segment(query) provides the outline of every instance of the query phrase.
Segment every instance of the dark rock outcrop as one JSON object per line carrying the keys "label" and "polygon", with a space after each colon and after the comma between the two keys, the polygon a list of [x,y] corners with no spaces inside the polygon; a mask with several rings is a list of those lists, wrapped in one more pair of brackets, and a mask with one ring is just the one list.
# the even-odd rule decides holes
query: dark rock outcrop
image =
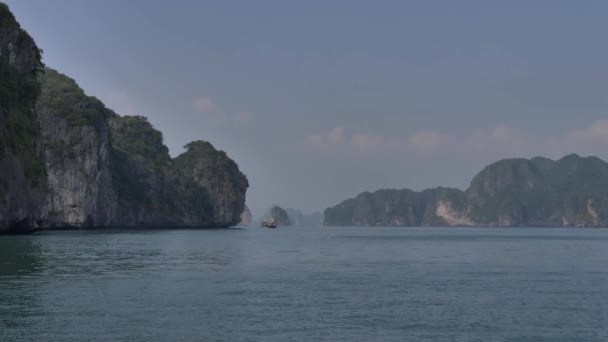
{"label": "dark rock outcrop", "polygon": [[20,26],[5,4],[0,3],[0,232],[26,232],[36,229],[38,221],[43,217],[44,194],[46,185],[46,172],[36,112],[34,107],[40,91],[37,75],[42,72],[41,53],[32,38]]}
{"label": "dark rock outcrop", "polygon": [[455,225],[478,226],[495,226],[608,227],[608,164],[596,157],[583,158],[576,155],[569,155],[557,161],[539,157],[531,159],[505,159],[490,165],[474,177],[469,188],[465,191],[447,188],[438,188],[417,192],[409,190],[380,190],[373,193],[366,192],[325,210],[323,224],[331,226],[349,225],[390,226],[448,226]]}
{"label": "dark rock outcrop", "polygon": [[162,133],[153,128],[144,116],[114,116],[109,119],[112,151],[111,166],[114,186],[118,194],[119,221],[123,226],[226,226],[224,222],[216,221],[213,216],[209,190],[198,185],[191,179],[179,176],[169,155],[167,147],[163,143]]}
{"label": "dark rock outcrop", "polygon": [[185,146],[187,151],[175,158],[174,161],[177,172],[187,178],[192,179],[200,186],[206,190],[211,204],[213,221],[218,225],[225,226],[230,226],[238,224],[240,220],[240,215],[243,211],[245,206],[245,194],[249,184],[247,178],[239,169],[237,164],[227,156],[225,152],[216,150],[210,143],[203,141],[194,141]]}

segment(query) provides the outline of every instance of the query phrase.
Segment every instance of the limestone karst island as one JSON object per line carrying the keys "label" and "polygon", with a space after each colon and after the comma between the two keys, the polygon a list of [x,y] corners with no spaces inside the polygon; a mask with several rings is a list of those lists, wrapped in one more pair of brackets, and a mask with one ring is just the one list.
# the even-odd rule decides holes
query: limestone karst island
{"label": "limestone karst island", "polygon": [[86,94],[74,80],[44,65],[41,60],[41,53],[34,41],[17,23],[6,5],[0,3],[0,70],[2,77],[0,84],[0,119],[3,124],[0,133],[0,230],[6,232],[21,232],[58,227],[227,227],[237,225],[244,209],[248,180],[233,160],[206,141],[195,141],[188,144],[184,153],[172,159],[163,141],[163,135],[142,116],[122,116],[109,109],[99,100]]}

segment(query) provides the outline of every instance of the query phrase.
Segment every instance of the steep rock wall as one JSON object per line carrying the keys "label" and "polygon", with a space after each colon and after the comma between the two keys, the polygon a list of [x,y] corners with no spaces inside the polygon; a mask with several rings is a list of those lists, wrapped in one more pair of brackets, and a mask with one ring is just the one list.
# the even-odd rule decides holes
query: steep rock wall
{"label": "steep rock wall", "polygon": [[42,78],[42,92],[37,105],[45,149],[45,156],[48,173],[48,192],[46,204],[46,216],[44,222],[46,227],[65,226],[76,226],[89,227],[115,225],[121,223],[117,214],[117,193],[113,187],[110,163],[111,142],[106,117],[113,114],[101,102],[94,98],[86,96],[73,80],[48,68]]}
{"label": "steep rock wall", "polygon": [[0,3],[0,232],[26,232],[36,229],[43,215],[43,208],[46,184],[46,173],[36,112],[34,106],[40,90],[37,75],[42,72],[41,53],[31,37],[19,25],[5,4]]}

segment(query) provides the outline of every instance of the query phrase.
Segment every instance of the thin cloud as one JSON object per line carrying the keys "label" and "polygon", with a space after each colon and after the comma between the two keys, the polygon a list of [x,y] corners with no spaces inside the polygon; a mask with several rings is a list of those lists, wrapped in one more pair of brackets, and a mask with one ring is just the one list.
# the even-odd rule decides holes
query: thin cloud
{"label": "thin cloud", "polygon": [[416,150],[426,152],[436,150],[441,147],[441,145],[444,139],[441,133],[437,131],[431,131],[421,130],[413,133],[408,139],[409,144],[413,146]]}
{"label": "thin cloud", "polygon": [[605,152],[608,147],[608,119],[600,119],[583,128],[574,129],[561,136],[550,138],[547,144],[552,156],[560,156],[565,154],[574,153],[605,155]]}
{"label": "thin cloud", "polygon": [[195,112],[204,113],[217,113],[221,110],[219,110],[219,106],[208,96],[200,96],[202,97],[195,98],[192,103],[192,108]]}
{"label": "thin cloud", "polygon": [[500,125],[492,129],[486,130],[475,130],[463,139],[457,139],[452,145],[456,150],[457,153],[462,153],[471,152],[479,154],[495,155],[499,157],[514,156],[518,156],[528,151],[537,149],[540,145],[531,143],[531,140],[513,128],[507,125]]}
{"label": "thin cloud", "polygon": [[243,124],[248,122],[252,119],[252,115],[253,116],[251,112],[238,112],[231,116],[231,120],[236,124]]}
{"label": "thin cloud", "polygon": [[341,151],[366,154],[364,153],[377,152],[397,148],[403,144],[400,140],[387,138],[381,135],[377,135],[365,132],[358,132],[350,134],[346,133],[343,127],[338,126],[331,129],[325,133],[315,133],[306,137],[305,144],[310,148],[317,150],[326,150]]}
{"label": "thin cloud", "polygon": [[386,150],[390,148],[391,146],[388,141],[384,136],[365,133],[354,133],[351,139],[351,146],[358,152],[363,153],[367,153],[377,151]]}
{"label": "thin cloud", "polygon": [[569,133],[567,137],[570,143],[578,143],[601,142],[608,142],[608,119],[602,119],[593,123],[584,129],[580,129],[574,130]]}
{"label": "thin cloud", "polygon": [[344,135],[344,129],[341,127],[335,127],[325,133],[315,133],[310,135],[306,137],[306,145],[314,149],[325,149],[341,147],[344,143],[345,140]]}
{"label": "thin cloud", "polygon": [[230,113],[223,110],[221,106],[214,101],[210,96],[201,96],[196,98],[192,102],[192,108],[194,112],[204,114],[208,118],[214,120],[217,124],[224,125],[239,126],[250,122],[253,116],[252,112],[242,111],[234,113]]}
{"label": "thin cloud", "polygon": [[465,158],[497,159],[501,158],[540,155],[556,157],[571,153],[590,154],[603,154],[608,146],[608,119],[602,119],[592,123],[586,127],[543,137],[526,134],[508,125],[499,125],[493,128],[473,130],[468,134],[460,136],[449,135],[435,130],[417,130],[404,138],[397,136],[393,137],[365,132],[358,132],[349,134],[341,127],[335,127],[324,133],[315,133],[306,137],[305,143],[311,150],[328,151],[335,153],[347,153],[365,155],[374,155],[378,153],[388,152],[392,153],[397,152],[403,155],[414,154],[422,156],[426,155],[431,156],[439,154],[461,155]]}
{"label": "thin cloud", "polygon": [[334,145],[343,143],[344,141],[344,129],[341,127],[336,127],[329,131],[328,136],[328,141],[330,144],[334,144]]}
{"label": "thin cloud", "polygon": [[321,149],[325,147],[326,145],[325,139],[322,135],[318,134],[311,134],[313,135],[309,135],[306,139],[306,145],[311,147],[315,149]]}

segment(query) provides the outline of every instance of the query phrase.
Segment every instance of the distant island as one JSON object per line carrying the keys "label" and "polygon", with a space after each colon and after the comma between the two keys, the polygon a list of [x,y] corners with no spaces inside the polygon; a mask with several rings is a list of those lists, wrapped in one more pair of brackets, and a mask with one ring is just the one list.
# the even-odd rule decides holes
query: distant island
{"label": "distant island", "polygon": [[310,214],[306,214],[301,211],[297,209],[289,208],[284,209],[287,213],[293,225],[298,226],[307,226],[312,227],[317,226],[321,226],[323,222],[323,214],[319,212],[314,212]]}
{"label": "distant island", "polygon": [[238,224],[240,226],[247,226],[251,224],[252,220],[252,216],[251,212],[247,206],[245,204],[244,209],[240,216],[240,220]]}
{"label": "distant island", "polygon": [[301,210],[290,208],[284,208],[275,204],[263,214],[259,221],[262,221],[272,219],[276,221],[281,226],[306,226],[308,227],[321,226],[323,221],[322,215],[319,211],[311,214],[303,214]]}
{"label": "distant island", "polygon": [[270,211],[270,218],[274,220],[278,225],[283,226],[288,226],[292,225],[292,222],[286,210],[278,206],[273,206]]}
{"label": "distant island", "polygon": [[400,190],[388,189],[362,193],[324,211],[324,225],[329,226],[497,226],[582,227],[608,227],[608,163],[596,157],[581,157],[573,153],[556,161],[540,157],[529,159],[505,159],[491,164],[474,177],[468,189],[464,190],[439,187],[418,192],[406,189]]}
{"label": "distant island", "polygon": [[172,159],[161,135],[143,116],[121,116],[109,109],[98,99],[86,95],[74,80],[44,65],[41,61],[41,52],[27,32],[22,29],[6,5],[0,2],[0,137],[0,232],[28,232],[36,229],[72,227],[86,228],[103,227],[226,227],[238,224],[244,211],[245,195],[249,184],[247,179],[233,160],[206,141],[195,141],[186,145],[186,152]]}

